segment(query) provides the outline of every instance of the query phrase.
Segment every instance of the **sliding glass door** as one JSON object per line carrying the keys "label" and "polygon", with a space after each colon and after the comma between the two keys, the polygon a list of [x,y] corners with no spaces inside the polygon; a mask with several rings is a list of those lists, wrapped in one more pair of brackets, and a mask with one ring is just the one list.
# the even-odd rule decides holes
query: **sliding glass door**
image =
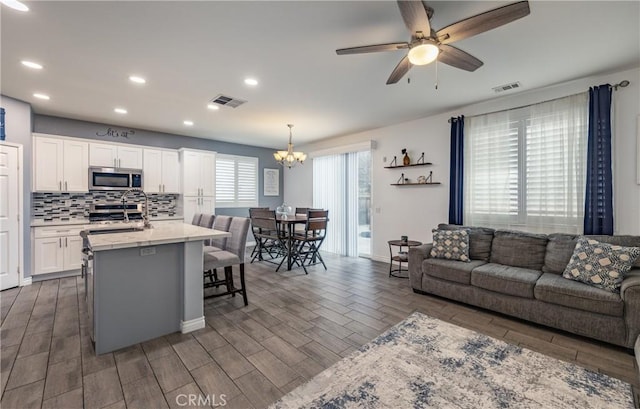
{"label": "sliding glass door", "polygon": [[361,151],[313,158],[313,204],[314,208],[328,209],[330,222],[327,231],[327,237],[323,245],[323,250],[349,256],[370,256],[370,228],[371,174],[370,151]]}

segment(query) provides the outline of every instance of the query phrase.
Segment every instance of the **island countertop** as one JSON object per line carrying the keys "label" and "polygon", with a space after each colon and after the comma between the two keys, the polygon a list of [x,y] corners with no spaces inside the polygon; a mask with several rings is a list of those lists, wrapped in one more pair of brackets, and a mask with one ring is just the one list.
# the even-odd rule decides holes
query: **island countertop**
{"label": "island countertop", "polygon": [[141,231],[103,234],[90,234],[86,235],[91,250],[95,252],[99,251],[156,245],[203,240],[211,238],[217,238],[230,237],[232,233],[205,228],[189,224],[179,223],[160,225]]}

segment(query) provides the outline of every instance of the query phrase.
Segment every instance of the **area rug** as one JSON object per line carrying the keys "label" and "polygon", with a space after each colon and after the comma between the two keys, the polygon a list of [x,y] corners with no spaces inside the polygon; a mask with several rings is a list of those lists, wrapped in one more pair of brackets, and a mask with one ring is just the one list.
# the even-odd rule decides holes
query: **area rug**
{"label": "area rug", "polygon": [[516,346],[492,338],[419,313],[415,313],[357,351],[319,374],[307,383],[298,387],[270,407],[273,408],[543,408],[634,408],[631,385],[620,380]]}

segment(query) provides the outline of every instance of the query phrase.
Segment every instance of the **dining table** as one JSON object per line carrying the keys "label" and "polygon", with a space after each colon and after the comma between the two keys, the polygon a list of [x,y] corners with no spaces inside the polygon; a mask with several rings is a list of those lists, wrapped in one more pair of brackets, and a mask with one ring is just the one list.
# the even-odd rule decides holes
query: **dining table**
{"label": "dining table", "polygon": [[276,214],[276,222],[281,226],[283,226],[283,230],[287,232],[286,243],[286,248],[287,252],[286,256],[287,262],[287,271],[291,271],[294,261],[294,254],[293,250],[294,240],[294,226],[297,224],[306,224],[307,220],[307,215],[299,214],[292,215],[280,214]]}

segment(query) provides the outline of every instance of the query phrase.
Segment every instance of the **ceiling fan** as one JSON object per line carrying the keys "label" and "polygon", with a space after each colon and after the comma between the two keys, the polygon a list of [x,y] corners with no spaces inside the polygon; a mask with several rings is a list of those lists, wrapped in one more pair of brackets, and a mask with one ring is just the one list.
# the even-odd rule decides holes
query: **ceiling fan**
{"label": "ceiling fan", "polygon": [[410,69],[414,65],[426,65],[436,60],[454,67],[468,71],[474,71],[483,65],[482,61],[462,50],[449,44],[488,31],[526,16],[530,13],[528,1],[520,1],[482,13],[454,23],[436,32],[431,26],[430,21],[434,11],[425,1],[406,1],[398,0],[398,6],[405,24],[411,34],[410,42],[399,42],[338,49],[336,53],[340,55],[355,54],[408,49],[408,53],[397,65],[387,80],[387,84],[397,83]]}

